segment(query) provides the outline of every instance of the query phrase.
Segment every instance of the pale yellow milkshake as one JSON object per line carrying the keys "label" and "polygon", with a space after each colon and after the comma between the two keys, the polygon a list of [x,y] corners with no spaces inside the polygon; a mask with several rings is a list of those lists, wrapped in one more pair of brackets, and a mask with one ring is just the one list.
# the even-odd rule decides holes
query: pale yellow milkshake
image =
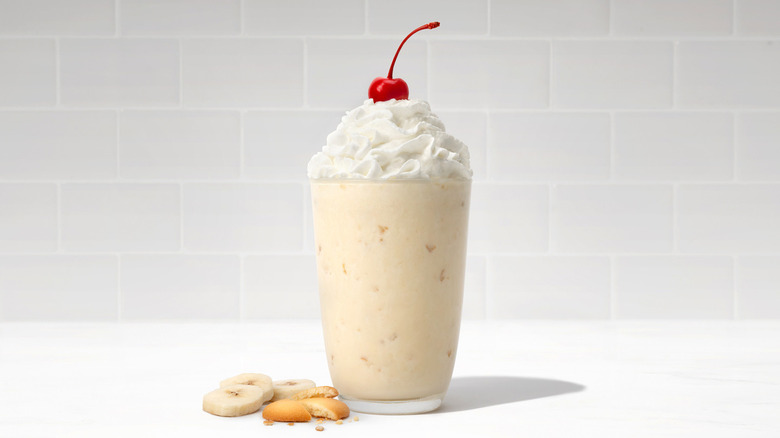
{"label": "pale yellow milkshake", "polygon": [[424,101],[391,101],[375,103],[370,101],[345,115],[336,131],[328,137],[328,145],[311,160],[309,167],[311,182],[316,252],[323,326],[328,364],[333,382],[352,409],[364,412],[395,413],[423,412],[435,409],[440,405],[449,384],[456,355],[461,314],[466,254],[467,228],[471,182],[467,147],[444,131],[444,127]]}

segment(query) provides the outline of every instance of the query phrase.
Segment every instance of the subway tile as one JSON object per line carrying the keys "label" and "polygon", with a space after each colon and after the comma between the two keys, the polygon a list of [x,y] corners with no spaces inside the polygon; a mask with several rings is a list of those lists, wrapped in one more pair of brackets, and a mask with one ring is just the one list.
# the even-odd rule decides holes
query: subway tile
{"label": "subway tile", "polygon": [[0,41],[0,102],[0,106],[39,106],[54,105],[56,101],[56,65],[55,44],[53,40],[43,39],[9,39]]}
{"label": "subway tile", "polygon": [[313,253],[315,243],[313,221],[313,209],[310,184],[307,182],[303,184],[304,204],[304,211],[303,215],[304,221],[304,252]]}
{"label": "subway tile", "polygon": [[280,252],[301,251],[303,242],[303,228],[301,223],[303,216],[303,196],[301,185],[297,183],[288,184],[185,184],[183,195],[183,231],[185,251],[259,251]]}
{"label": "subway tile", "polygon": [[678,229],[678,248],[684,252],[743,253],[758,253],[777,252],[780,247],[780,229],[777,218],[780,217],[780,184],[758,184],[736,185],[729,184],[695,185],[684,184],[679,187],[677,195]]}
{"label": "subway tile", "polygon": [[151,179],[180,178],[202,179],[213,178],[238,178],[240,171],[240,159],[241,137],[240,114],[236,112],[202,111],[125,111],[120,114],[119,141],[119,156],[120,174],[122,178],[147,178]]}
{"label": "subway tile", "polygon": [[179,54],[178,41],[171,39],[65,39],[60,42],[60,78],[62,103],[69,106],[170,106],[179,104]]}
{"label": "subway tile", "polygon": [[0,115],[0,145],[5,146],[0,148],[0,179],[69,179],[112,178],[116,176],[116,114],[111,111],[1,111]]}
{"label": "subway tile", "polygon": [[532,41],[430,41],[430,100],[441,108],[544,108],[548,107],[549,61],[549,46],[548,42]]}
{"label": "subway tile", "polygon": [[64,184],[61,188],[61,210],[62,246],[67,251],[81,252],[104,251],[171,251],[180,249],[180,241],[179,186],[174,184]]}
{"label": "subway tile", "polygon": [[565,108],[586,108],[590,109],[621,108],[631,109],[642,108],[652,109],[670,107],[672,102],[673,47],[669,42],[619,41],[559,41],[552,44],[551,102],[554,107]]}
{"label": "subway tile", "polygon": [[775,0],[735,0],[735,12],[736,34],[742,36],[775,36],[780,35],[780,3]]}
{"label": "subway tile", "polygon": [[609,31],[610,4],[609,0],[526,0],[522,1],[504,0],[492,0],[490,4],[491,34],[499,36],[545,36],[558,37],[581,36],[595,36],[606,35]]}
{"label": "subway tile", "polygon": [[122,0],[120,8],[120,27],[122,35],[238,35],[241,31],[241,0],[169,0],[162,2],[155,0]]}
{"label": "subway tile", "polygon": [[465,275],[462,318],[471,320],[478,319],[485,319],[486,293],[486,256],[469,255],[467,258]]}
{"label": "subway tile", "polygon": [[297,107],[303,103],[303,42],[297,39],[230,39],[195,39],[183,41],[182,67],[183,99],[185,106],[201,107],[205,106],[224,107]]}
{"label": "subway tile", "polygon": [[332,0],[325,2],[314,0],[291,0],[280,2],[271,2],[264,0],[244,0],[243,9],[244,31],[250,35],[269,35],[273,36],[292,35],[352,35],[363,34],[365,29],[365,9],[363,0]]}
{"label": "subway tile", "polygon": [[238,255],[122,255],[120,262],[121,270],[120,297],[120,318],[126,319],[238,319],[240,314],[240,260]]}
{"label": "subway tile", "polygon": [[780,45],[772,41],[691,41],[680,42],[677,50],[676,103],[682,107],[705,108],[729,108],[733,109],[750,107],[761,108],[775,108],[780,105]]}
{"label": "subway tile", "polygon": [[435,20],[440,22],[441,26],[431,32],[426,31],[420,34],[416,34],[413,38],[441,35],[483,35],[487,33],[488,27],[488,0],[430,0],[423,2],[412,0],[397,0],[390,2],[379,0],[368,0],[368,32],[374,34],[395,35],[401,39],[409,32],[421,25]]}
{"label": "subway tile", "polygon": [[780,112],[774,113],[743,113],[737,115],[736,130],[736,172],[738,180],[753,181],[780,181]]}
{"label": "subway tile", "polygon": [[244,175],[249,178],[267,180],[288,180],[307,181],[307,161],[326,144],[327,135],[336,130],[344,111],[310,111],[255,111],[246,113],[244,117]]}
{"label": "subway tile", "polygon": [[[307,41],[307,73],[308,105],[315,107],[335,108],[347,110],[358,106],[368,98],[368,89],[372,80],[377,77],[385,77],[399,42],[397,39],[326,39],[314,38]],[[426,45],[424,41],[410,40],[405,45],[395,65],[394,77],[404,79],[409,85],[411,99],[426,99],[428,95],[426,68]]]}
{"label": "subway tile", "polygon": [[667,252],[672,250],[672,187],[664,185],[558,185],[553,188],[551,230],[552,248],[557,252],[574,253]]}
{"label": "subway tile", "polygon": [[304,318],[320,318],[320,312],[316,262],[313,254],[306,255],[271,255],[249,256],[244,260],[243,275],[244,296],[242,317],[251,319]]}
{"label": "subway tile", "polygon": [[53,184],[0,184],[0,252],[44,252],[57,250],[57,187]]}
{"label": "subway tile", "polygon": [[730,180],[732,176],[734,150],[733,141],[733,116],[727,113],[666,113],[662,112],[644,113],[632,113],[616,113],[614,120],[614,175],[621,180],[661,180],[684,181],[707,180]]}
{"label": "subway tile", "polygon": [[0,321],[51,320],[115,320],[117,316],[117,301],[118,297],[117,282],[118,276],[116,255],[10,255],[0,257]]}
{"label": "subway tile", "polygon": [[608,257],[544,256],[491,256],[488,261],[487,275],[489,288],[488,303],[488,318],[507,319],[589,319],[610,318],[610,262]]}
{"label": "subway tile", "polygon": [[513,181],[568,181],[605,180],[610,176],[610,118],[608,114],[566,113],[549,113],[543,114],[521,113],[494,113],[489,116],[488,176],[490,180]]}
{"label": "subway tile", "polygon": [[470,158],[470,166],[473,172],[474,179],[481,180],[485,178],[487,174],[486,166],[487,164],[487,133],[488,127],[487,114],[483,112],[467,111],[439,111],[435,108],[432,110],[439,116],[441,121],[445,124],[447,132],[463,142],[468,146]]}
{"label": "subway tile", "polygon": [[617,35],[640,36],[650,35],[655,36],[688,36],[731,35],[732,31],[732,0],[617,0],[612,3],[611,15],[613,33]]}
{"label": "subway tile", "polygon": [[745,256],[736,258],[737,317],[741,319],[760,318],[780,318],[780,256]]}
{"label": "subway tile", "polygon": [[115,31],[115,0],[0,0],[0,35],[23,35],[27,36],[42,35],[74,36],[97,35],[113,35]]}
{"label": "subway tile", "polygon": [[474,183],[472,189],[468,248],[471,253],[480,253],[545,252],[548,246],[548,190],[546,186],[536,185],[499,185],[483,183]]}
{"label": "subway tile", "polygon": [[733,272],[731,257],[709,256],[628,256],[615,258],[615,277],[616,317],[622,319],[675,319],[679,318],[694,319],[724,318],[729,320],[733,315]]}

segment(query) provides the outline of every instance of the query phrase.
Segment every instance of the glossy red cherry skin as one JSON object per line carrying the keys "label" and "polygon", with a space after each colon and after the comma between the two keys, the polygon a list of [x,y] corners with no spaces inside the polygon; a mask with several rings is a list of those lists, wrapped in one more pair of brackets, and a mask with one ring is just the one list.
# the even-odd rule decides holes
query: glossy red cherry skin
{"label": "glossy red cherry skin", "polygon": [[369,97],[375,102],[385,101],[393,99],[400,100],[408,99],[409,93],[409,89],[407,84],[403,79],[397,78],[390,79],[381,77],[376,77],[371,83],[368,92]]}

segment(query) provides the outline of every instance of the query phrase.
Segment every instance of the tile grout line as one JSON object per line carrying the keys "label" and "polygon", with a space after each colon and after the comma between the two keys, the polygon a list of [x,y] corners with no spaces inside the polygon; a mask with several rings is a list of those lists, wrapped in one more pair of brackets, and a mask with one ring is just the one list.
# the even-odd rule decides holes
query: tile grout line
{"label": "tile grout line", "polygon": [[239,37],[243,37],[245,34],[245,0],[240,0],[239,3]]}
{"label": "tile grout line", "polygon": [[731,27],[731,36],[736,36],[737,30],[737,0],[732,0],[731,3],[732,8],[731,9],[732,14]]}
{"label": "tile grout line", "polygon": [[116,156],[115,171],[115,179],[117,183],[122,181],[121,174],[120,158],[121,152],[121,135],[120,131],[121,119],[121,110],[117,109],[115,112],[115,152]]}
{"label": "tile grout line", "polygon": [[184,209],[183,205],[184,195],[184,185],[183,181],[178,183],[179,195],[178,199],[179,203],[179,237],[180,243],[178,253],[185,253],[184,242]]}
{"label": "tile grout line", "polygon": [[183,42],[181,38],[177,38],[178,62],[178,102],[177,109],[184,109],[183,94]]}
{"label": "tile grout line", "polygon": [[679,217],[678,207],[679,199],[679,183],[675,181],[672,185],[672,250],[671,255],[676,255],[680,253],[679,248],[679,223],[678,225]]}
{"label": "tile grout line", "polygon": [[57,182],[56,185],[56,205],[57,209],[56,214],[57,236],[57,242],[56,253],[63,253],[62,242],[62,191],[61,182]]}
{"label": "tile grout line", "polygon": [[309,108],[308,88],[309,88],[308,80],[309,62],[308,63],[309,55],[309,49],[308,38],[304,37],[302,40],[303,57],[302,62],[302,68],[303,72],[302,83],[303,103],[302,108],[307,109]]}
{"label": "tile grout line", "polygon": [[55,52],[55,108],[61,107],[61,54],[60,56],[61,44],[59,36],[54,38]]}
{"label": "tile grout line", "polygon": [[363,34],[364,36],[369,34],[369,21],[368,0],[364,0],[363,3],[364,11],[364,32]]}
{"label": "tile grout line", "polygon": [[123,320],[122,315],[122,305],[121,307],[122,299],[121,276],[122,258],[121,253],[116,253],[117,261],[117,310],[117,321],[120,322]]}
{"label": "tile grout line", "polygon": [[245,177],[244,161],[245,159],[245,127],[246,111],[240,111],[239,114],[239,173],[238,180],[244,183]]}
{"label": "tile grout line", "polygon": [[732,170],[732,183],[737,182],[738,178],[738,161],[739,157],[738,150],[738,139],[739,119],[741,119],[741,115],[737,110],[732,113]]}
{"label": "tile grout line", "polygon": [[671,85],[671,100],[672,100],[670,108],[675,110],[678,106],[678,82],[677,78],[678,66],[678,51],[679,41],[676,40],[672,42],[672,70],[671,74],[672,78]]}
{"label": "tile grout line", "polygon": [[616,125],[616,115],[614,111],[610,111],[609,113],[609,172],[608,177],[606,181],[610,185],[615,183],[615,172],[616,153],[615,149]]}
{"label": "tile grout line", "polygon": [[737,279],[738,271],[737,266],[738,262],[738,258],[735,254],[731,256],[732,266],[732,319],[736,320],[739,319],[739,310],[738,303],[739,305],[738,294],[738,283]]}
{"label": "tile grout line", "polygon": [[492,17],[491,19],[492,11],[492,0],[487,0],[487,18],[486,33],[485,37],[490,37],[492,30]]}
{"label": "tile grout line", "polygon": [[116,38],[120,37],[121,33],[120,28],[120,0],[115,0],[114,5],[115,10],[114,13],[114,20],[115,28],[114,37]]}
{"label": "tile grout line", "polygon": [[246,258],[243,254],[239,253],[238,255],[239,259],[239,318],[239,322],[243,322],[245,318],[245,258]]}
{"label": "tile grout line", "polygon": [[547,187],[547,241],[548,239],[547,246],[548,244],[547,250],[545,253],[549,255],[553,255],[555,246],[553,231],[553,200],[554,196],[553,189],[554,183],[548,183],[546,189]]}

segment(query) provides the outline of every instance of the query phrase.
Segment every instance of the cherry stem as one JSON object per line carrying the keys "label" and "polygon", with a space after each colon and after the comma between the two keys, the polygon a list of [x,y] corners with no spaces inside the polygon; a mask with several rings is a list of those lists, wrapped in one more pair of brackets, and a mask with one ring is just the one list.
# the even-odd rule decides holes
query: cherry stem
{"label": "cherry stem", "polygon": [[421,26],[417,28],[407,35],[405,39],[401,42],[396,52],[391,64],[387,77],[389,79],[393,79],[393,71],[396,60],[399,54],[401,49],[407,40],[413,35],[418,32],[422,30],[429,29],[433,29],[440,26],[440,22],[432,22]]}

